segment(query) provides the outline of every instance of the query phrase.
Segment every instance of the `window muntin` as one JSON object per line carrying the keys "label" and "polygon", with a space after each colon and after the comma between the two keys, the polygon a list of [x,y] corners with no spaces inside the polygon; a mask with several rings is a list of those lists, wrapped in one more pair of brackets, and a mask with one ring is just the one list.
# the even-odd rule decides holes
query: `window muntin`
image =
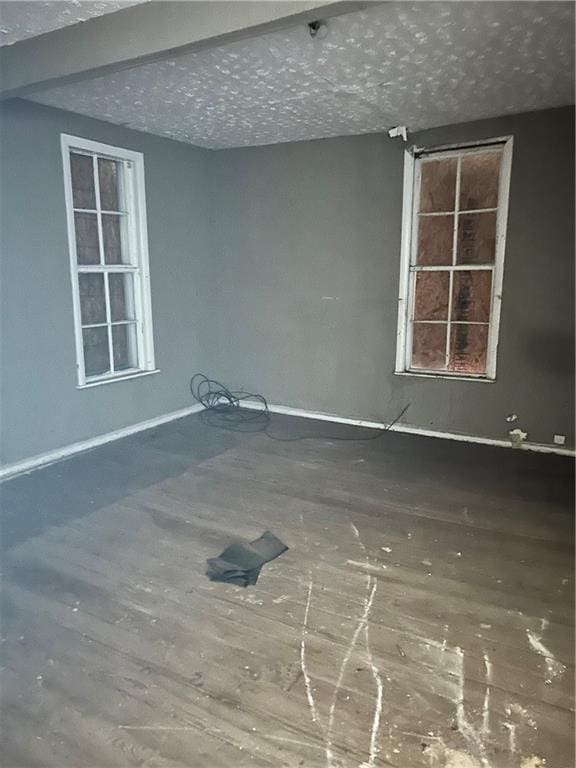
{"label": "window muntin", "polygon": [[67,136],[62,137],[74,304],[79,386],[110,380],[154,369],[150,303],[144,189],[143,160],[141,154]]}
{"label": "window muntin", "polygon": [[495,377],[495,371],[510,163],[511,140],[502,140],[483,146],[425,152],[408,157],[405,190],[404,237],[399,314],[397,372],[491,379]]}

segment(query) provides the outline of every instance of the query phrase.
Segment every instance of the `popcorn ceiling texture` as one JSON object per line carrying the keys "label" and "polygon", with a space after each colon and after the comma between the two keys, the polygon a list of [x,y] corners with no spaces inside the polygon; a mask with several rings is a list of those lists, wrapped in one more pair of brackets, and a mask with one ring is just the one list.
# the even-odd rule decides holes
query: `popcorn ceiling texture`
{"label": "popcorn ceiling texture", "polygon": [[0,2],[0,46],[10,45],[19,41],[74,24],[142,2],[144,0],[108,0],[104,2],[92,2],[88,0],[80,0],[49,2],[12,0],[8,2]]}
{"label": "popcorn ceiling texture", "polygon": [[381,5],[329,20],[325,38],[310,39],[306,25],[212,49],[53,89],[30,97],[38,102],[213,149],[384,131],[392,125],[404,124],[413,130],[573,103],[574,79],[574,12],[572,3],[540,2],[400,2]]}

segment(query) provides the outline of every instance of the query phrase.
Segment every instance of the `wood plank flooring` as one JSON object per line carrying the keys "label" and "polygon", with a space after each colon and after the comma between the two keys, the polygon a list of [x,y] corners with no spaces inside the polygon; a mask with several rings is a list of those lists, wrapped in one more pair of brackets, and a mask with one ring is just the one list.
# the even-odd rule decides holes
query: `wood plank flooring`
{"label": "wood plank flooring", "polygon": [[[571,768],[574,764],[574,599],[573,471],[570,459],[392,434],[370,442],[339,441],[365,431],[277,416],[274,427],[282,435],[320,435],[300,442],[274,442],[260,434],[232,434],[206,426],[197,415],[102,448],[4,484],[1,643],[2,765],[8,768],[192,767],[459,768]],[[269,529],[291,548],[263,569],[257,585],[246,589],[207,581],[204,563],[235,539],[253,539]]]}

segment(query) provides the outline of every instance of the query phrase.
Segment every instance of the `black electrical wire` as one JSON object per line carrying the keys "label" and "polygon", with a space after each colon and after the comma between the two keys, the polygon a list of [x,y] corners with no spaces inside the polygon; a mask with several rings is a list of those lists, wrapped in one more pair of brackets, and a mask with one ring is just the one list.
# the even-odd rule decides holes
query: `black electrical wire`
{"label": "black electrical wire", "polygon": [[[237,432],[262,433],[274,440],[282,442],[291,442],[309,439],[317,439],[351,441],[366,441],[380,438],[393,427],[410,407],[410,403],[406,405],[390,423],[380,429],[370,428],[370,435],[359,437],[348,437],[329,435],[308,435],[284,437],[270,433],[271,415],[266,398],[262,395],[242,391],[232,391],[219,382],[198,372],[190,379],[190,389],[193,396],[204,408],[200,416],[207,425]],[[257,406],[243,407],[249,401]]]}

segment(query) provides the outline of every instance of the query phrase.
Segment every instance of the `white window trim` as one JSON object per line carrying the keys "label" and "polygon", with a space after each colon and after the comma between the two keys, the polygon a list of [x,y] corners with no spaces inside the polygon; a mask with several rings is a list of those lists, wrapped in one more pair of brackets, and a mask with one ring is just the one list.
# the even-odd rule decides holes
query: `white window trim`
{"label": "white window trim", "polygon": [[[96,385],[119,381],[156,372],[154,355],[148,243],[145,188],[144,159],[141,153],[66,134],[61,134],[61,146],[64,180],[73,305],[78,388],[90,388]],[[137,338],[139,367],[87,378],[85,372],[78,276],[73,198],[70,159],[70,152],[75,149],[130,162],[131,177],[126,193],[129,199],[129,238],[138,259],[138,271],[135,275],[134,293],[137,312]],[[82,271],[90,272],[90,266],[82,265]],[[122,265],[114,265],[114,271],[122,271]]]}
{"label": "white window trim", "polygon": [[[496,378],[497,356],[502,297],[502,293],[512,157],[513,136],[505,136],[488,140],[424,148],[415,147],[405,152],[403,191],[402,233],[400,277],[398,304],[397,344],[395,370],[396,374],[410,376],[486,382],[493,382]],[[499,200],[496,230],[495,263],[494,261],[486,374],[476,375],[459,373],[412,370],[408,367],[410,325],[409,320],[410,306],[410,269],[416,217],[414,216],[416,171],[416,158],[422,155],[440,152],[447,153],[451,150],[458,153],[466,149],[483,148],[492,145],[502,145],[502,161],[499,186]]]}

